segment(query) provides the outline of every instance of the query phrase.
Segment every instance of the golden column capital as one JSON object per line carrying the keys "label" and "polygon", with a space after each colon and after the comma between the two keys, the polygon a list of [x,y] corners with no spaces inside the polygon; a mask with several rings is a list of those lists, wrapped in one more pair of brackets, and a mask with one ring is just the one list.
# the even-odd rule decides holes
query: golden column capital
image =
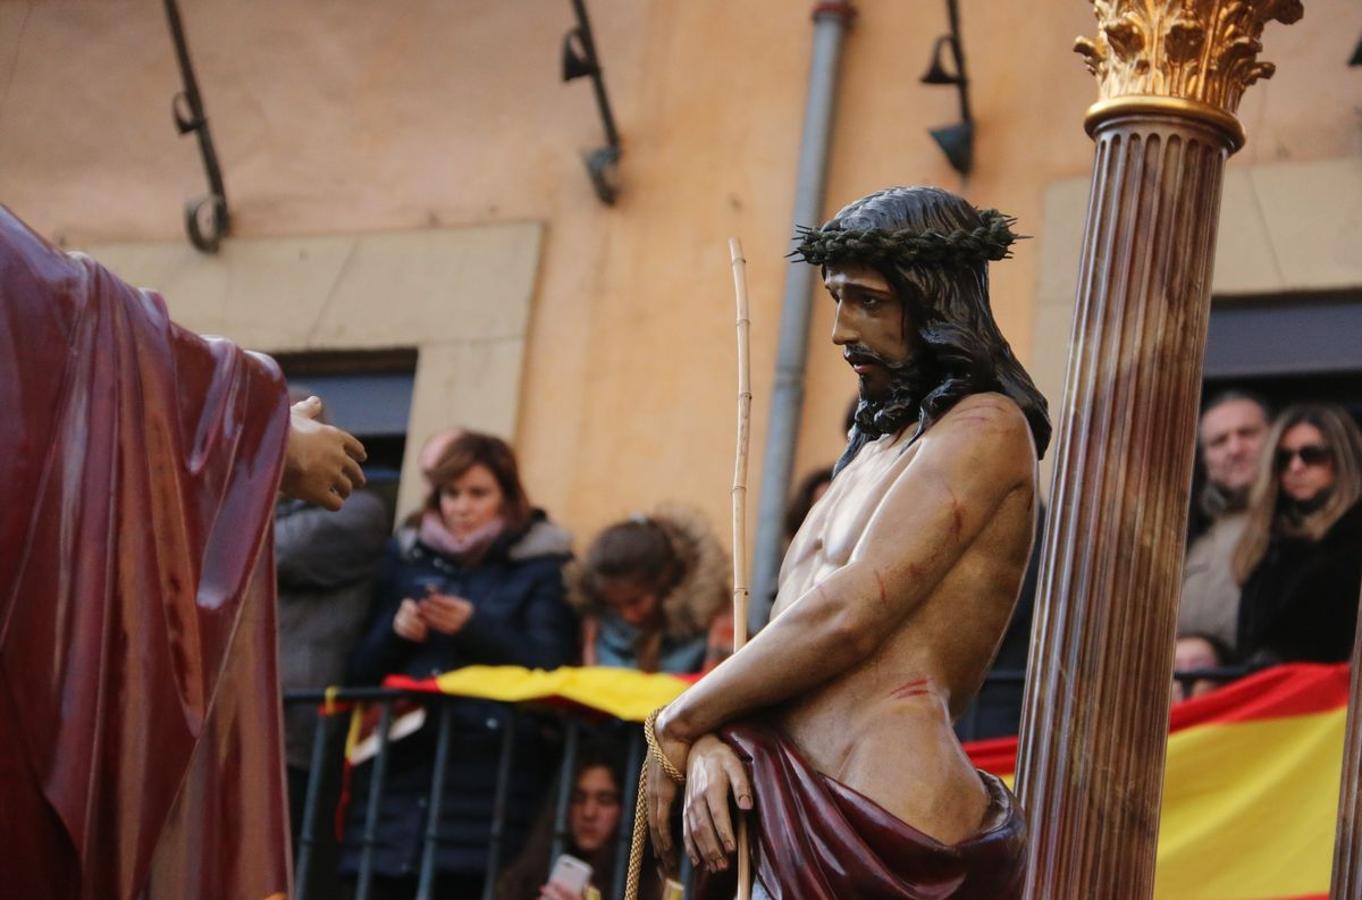
{"label": "golden column capital", "polygon": [[1275,65],[1257,59],[1263,47],[1259,39],[1267,22],[1274,20],[1289,24],[1299,20],[1304,12],[1301,0],[1092,0],[1099,30],[1095,38],[1078,37],[1075,47],[1099,82],[1100,101],[1089,109],[1084,125],[1091,135],[1102,122],[1124,115],[1161,113],[1200,120],[1226,135],[1232,153],[1244,144],[1244,132],[1235,115],[1245,89],[1256,81],[1273,76]]}

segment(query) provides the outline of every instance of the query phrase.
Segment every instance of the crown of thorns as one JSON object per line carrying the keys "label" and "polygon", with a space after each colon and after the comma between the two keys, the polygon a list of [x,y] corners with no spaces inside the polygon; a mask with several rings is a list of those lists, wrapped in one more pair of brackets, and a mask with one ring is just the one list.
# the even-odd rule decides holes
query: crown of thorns
{"label": "crown of thorns", "polygon": [[788,256],[815,265],[843,262],[890,263],[903,266],[926,265],[971,264],[1010,258],[1010,245],[1025,237],[1011,231],[1016,219],[993,209],[979,210],[981,225],[972,229],[960,229],[947,233],[935,230],[823,229],[804,227],[797,228],[797,246]]}

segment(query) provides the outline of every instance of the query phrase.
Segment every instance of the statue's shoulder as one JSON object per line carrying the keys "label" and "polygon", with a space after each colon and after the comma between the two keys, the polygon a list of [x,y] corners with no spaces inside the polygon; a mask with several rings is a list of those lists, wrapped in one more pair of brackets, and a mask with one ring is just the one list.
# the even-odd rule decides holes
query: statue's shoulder
{"label": "statue's shoulder", "polygon": [[1007,489],[1033,481],[1037,457],[1032,433],[1024,414],[1016,402],[1001,393],[987,392],[963,397],[922,436],[920,456],[949,480],[989,481]]}
{"label": "statue's shoulder", "polygon": [[1029,442],[1031,432],[1024,413],[1016,402],[1004,394],[995,392],[969,394],[957,402],[927,434],[936,431],[939,438],[948,438],[953,442],[987,440],[1012,445],[1018,441]]}

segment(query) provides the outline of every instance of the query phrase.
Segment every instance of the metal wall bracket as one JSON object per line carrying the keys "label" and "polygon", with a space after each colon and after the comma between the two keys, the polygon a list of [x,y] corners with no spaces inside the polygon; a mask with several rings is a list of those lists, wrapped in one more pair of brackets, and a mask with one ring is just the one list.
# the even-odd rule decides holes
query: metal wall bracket
{"label": "metal wall bracket", "polygon": [[[961,122],[932,129],[928,132],[942,150],[951,166],[964,177],[972,170],[974,127],[968,97],[968,84],[963,47],[960,33],[957,0],[946,0],[951,32],[938,38],[934,44],[932,61],[927,72],[919,80],[927,85],[954,85],[958,90]],[[951,50],[954,72],[950,71],[943,62],[942,51],[947,47]]]}
{"label": "metal wall bracket", "polygon": [[195,248],[204,253],[217,253],[222,238],[229,232],[230,218],[223,179],[212,139],[204,106],[190,58],[177,0],[165,0],[165,8],[184,88],[172,98],[172,116],[179,135],[194,133],[197,137],[209,186],[209,194],[187,201],[185,207],[185,224],[189,239]]}
{"label": "metal wall bracket", "polygon": [[562,49],[562,81],[567,82],[587,76],[591,79],[606,138],[606,145],[584,154],[584,162],[594,191],[603,204],[613,205],[618,194],[617,165],[620,155],[620,140],[603,80],[603,74],[596,51],[584,0],[571,0],[578,24],[564,35]]}

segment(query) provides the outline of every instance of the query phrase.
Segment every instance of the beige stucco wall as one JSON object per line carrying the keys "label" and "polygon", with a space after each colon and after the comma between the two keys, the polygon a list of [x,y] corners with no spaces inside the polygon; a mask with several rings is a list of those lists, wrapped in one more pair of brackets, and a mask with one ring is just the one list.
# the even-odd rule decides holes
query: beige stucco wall
{"label": "beige stucco wall", "polygon": [[[238,237],[277,240],[509,223],[543,224],[514,426],[529,486],[538,500],[581,534],[627,511],[679,496],[725,517],[733,431],[732,316],[725,239],[740,234],[750,262],[754,326],[754,483],[758,483],[810,42],[809,3],[779,0],[593,0],[589,5],[624,141],[623,195],[613,210],[594,201],[577,153],[600,142],[600,127],[587,83],[559,84],[559,44],[572,19],[565,0],[410,0],[388,5],[346,0],[183,0],[182,6],[224,169]],[[888,183],[938,183],[1018,216],[1033,239],[993,273],[999,323],[1028,363],[1056,321],[1036,315],[1047,241],[1045,199],[1052,183],[1085,175],[1092,151],[1079,123],[1095,88],[1070,48],[1075,35],[1091,30],[1091,12],[1078,0],[963,0],[961,7],[977,125],[976,172],[965,186],[950,171],[925,132],[955,119],[955,95],[917,82],[945,16],[942,4],[859,0],[860,18],[848,38],[829,178],[829,208]],[[159,3],[103,2],[0,2],[0,199],[43,232],[71,246],[181,239],[181,205],[205,189],[196,148],[173,134],[167,106],[179,83]],[[1276,79],[1251,89],[1241,112],[1251,141],[1233,166],[1357,157],[1362,73],[1344,64],[1362,30],[1362,7],[1353,0],[1311,0],[1302,23],[1268,30],[1265,57],[1280,64]],[[832,459],[853,379],[826,345],[830,307],[817,304],[799,469]],[[435,428],[442,401],[438,390],[419,399],[414,432]]]}
{"label": "beige stucco wall", "polygon": [[418,461],[422,441],[453,419],[470,428],[514,438],[530,312],[538,267],[542,227],[531,222],[481,226],[292,238],[233,238],[211,257],[200,254],[184,240],[96,244],[83,250],[136,286],[155,286],[167,298],[177,322],[202,333],[229,335],[249,347],[270,352],[301,352],[339,348],[351,350],[414,348],[418,351],[398,506],[399,515],[418,507],[424,496]]}
{"label": "beige stucco wall", "polygon": [[[1362,287],[1362,158],[1352,156],[1337,159],[1296,162],[1253,163],[1246,159],[1227,173],[1223,187],[1212,288],[1213,298],[1280,298],[1293,292],[1328,291]],[[1058,406],[1062,399],[1088,188],[1087,176],[1055,181],[1046,192],[1042,221],[1045,237],[1035,298],[1030,370],[1039,388]],[[1261,340],[1271,342],[1274,336],[1265,333]],[[1045,484],[1050,471],[1047,459]]]}

